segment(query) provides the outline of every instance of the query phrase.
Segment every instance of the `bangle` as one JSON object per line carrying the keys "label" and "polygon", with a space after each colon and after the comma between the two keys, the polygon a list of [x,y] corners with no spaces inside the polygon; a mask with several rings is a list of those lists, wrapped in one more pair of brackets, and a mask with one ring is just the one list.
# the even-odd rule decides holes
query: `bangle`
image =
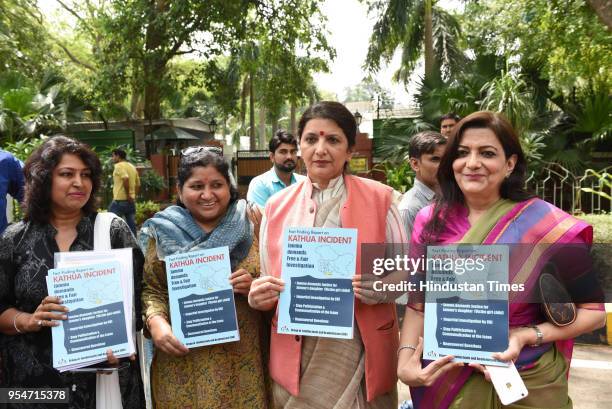
{"label": "bangle", "polygon": [[20,311],[15,314],[13,318],[13,324],[14,328],[19,334],[23,334],[24,332],[21,331],[17,326],[16,320],[18,316],[19,316],[25,313],[22,311]]}
{"label": "bangle", "polygon": [[416,346],[410,344],[406,344],[399,347],[397,351],[397,355],[399,356],[400,351],[404,349],[410,349],[414,351],[416,351]]}

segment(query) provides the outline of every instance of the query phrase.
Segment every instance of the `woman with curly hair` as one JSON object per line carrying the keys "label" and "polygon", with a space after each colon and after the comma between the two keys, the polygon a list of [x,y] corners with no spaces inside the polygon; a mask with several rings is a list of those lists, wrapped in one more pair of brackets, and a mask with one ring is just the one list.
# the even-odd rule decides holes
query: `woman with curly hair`
{"label": "woman with curly hair", "polygon": [[[24,220],[8,227],[0,239],[0,345],[6,387],[15,388],[69,388],[69,408],[96,408],[96,373],[58,372],[51,364],[52,345],[51,328],[60,325],[60,321],[67,319],[67,309],[60,298],[48,295],[45,279],[49,269],[54,268],[54,252],[94,250],[94,224],[97,217],[95,195],[100,187],[101,165],[95,153],[82,143],[63,136],[58,136],[45,141],[28,159],[24,169],[26,181],[24,209]],[[138,307],[142,274],[143,256],[130,230],[123,220],[115,217],[110,226],[111,248],[133,248],[135,298],[134,305]],[[144,408],[143,390],[137,361],[132,361],[130,365],[119,371],[123,408]],[[20,408],[48,408],[54,404],[16,404]],[[110,364],[117,365],[118,361],[109,350],[108,359]],[[141,327],[141,321],[137,321],[137,329]]]}

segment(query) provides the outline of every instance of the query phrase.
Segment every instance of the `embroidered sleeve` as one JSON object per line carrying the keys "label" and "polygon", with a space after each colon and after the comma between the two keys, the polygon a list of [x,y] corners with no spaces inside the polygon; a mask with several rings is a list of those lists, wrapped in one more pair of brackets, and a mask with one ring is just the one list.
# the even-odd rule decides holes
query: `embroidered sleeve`
{"label": "embroidered sleeve", "polygon": [[[146,323],[148,318],[155,315],[163,315],[170,320],[169,307],[169,303],[165,265],[163,261],[158,259],[155,240],[151,239],[148,244],[145,256],[143,279],[142,300],[142,308],[143,322]],[[149,334],[145,327],[145,335]]]}

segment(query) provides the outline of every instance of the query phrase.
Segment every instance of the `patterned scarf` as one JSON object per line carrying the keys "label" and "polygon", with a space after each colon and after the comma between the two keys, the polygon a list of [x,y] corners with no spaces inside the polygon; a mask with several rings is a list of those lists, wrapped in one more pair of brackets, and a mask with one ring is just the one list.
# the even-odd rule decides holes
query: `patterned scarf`
{"label": "patterned scarf", "polygon": [[219,247],[228,246],[232,270],[247,256],[253,240],[253,229],[246,212],[246,201],[240,200],[230,205],[220,222],[211,232],[207,233],[196,223],[189,211],[185,208],[177,206],[171,206],[160,212],[156,213],[154,217],[146,221],[141,228],[139,237],[141,248],[145,251],[151,237],[156,241],[159,260],[164,260],[166,256],[182,253]]}

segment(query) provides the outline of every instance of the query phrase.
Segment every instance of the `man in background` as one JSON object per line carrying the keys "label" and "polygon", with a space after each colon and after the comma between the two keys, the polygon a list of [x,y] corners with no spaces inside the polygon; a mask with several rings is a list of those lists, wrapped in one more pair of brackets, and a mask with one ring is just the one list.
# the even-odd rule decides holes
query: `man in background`
{"label": "man in background", "polygon": [[453,113],[449,113],[441,117],[440,122],[440,132],[446,139],[450,136],[454,127],[462,118]]}
{"label": "man in background", "polygon": [[113,180],[113,200],[109,208],[109,211],[119,216],[124,217],[133,234],[136,235],[135,215],[136,211],[135,205],[136,195],[140,186],[140,179],[136,168],[126,160],[126,152],[121,149],[114,149],[112,152],[112,159],[114,163]]}
{"label": "man in background", "polygon": [[24,176],[21,162],[10,153],[0,149],[0,234],[4,231],[8,224],[7,217],[7,194],[13,198],[20,202],[23,200],[24,188]]}
{"label": "man in background", "polygon": [[410,165],[416,174],[413,186],[409,191],[405,193],[398,207],[404,223],[408,237],[411,235],[414,221],[418,211],[430,204],[439,189],[437,178],[437,172],[441,157],[444,153],[445,147],[447,140],[443,135],[434,131],[425,131],[417,134],[412,137],[409,142],[409,157]]}
{"label": "man in background", "polygon": [[274,166],[270,170],[252,179],[249,185],[247,196],[247,201],[256,203],[261,208],[265,207],[266,202],[271,196],[292,184],[302,180],[306,177],[293,172],[297,164],[297,155],[298,149],[296,137],[285,131],[279,130],[269,142],[270,160]]}

